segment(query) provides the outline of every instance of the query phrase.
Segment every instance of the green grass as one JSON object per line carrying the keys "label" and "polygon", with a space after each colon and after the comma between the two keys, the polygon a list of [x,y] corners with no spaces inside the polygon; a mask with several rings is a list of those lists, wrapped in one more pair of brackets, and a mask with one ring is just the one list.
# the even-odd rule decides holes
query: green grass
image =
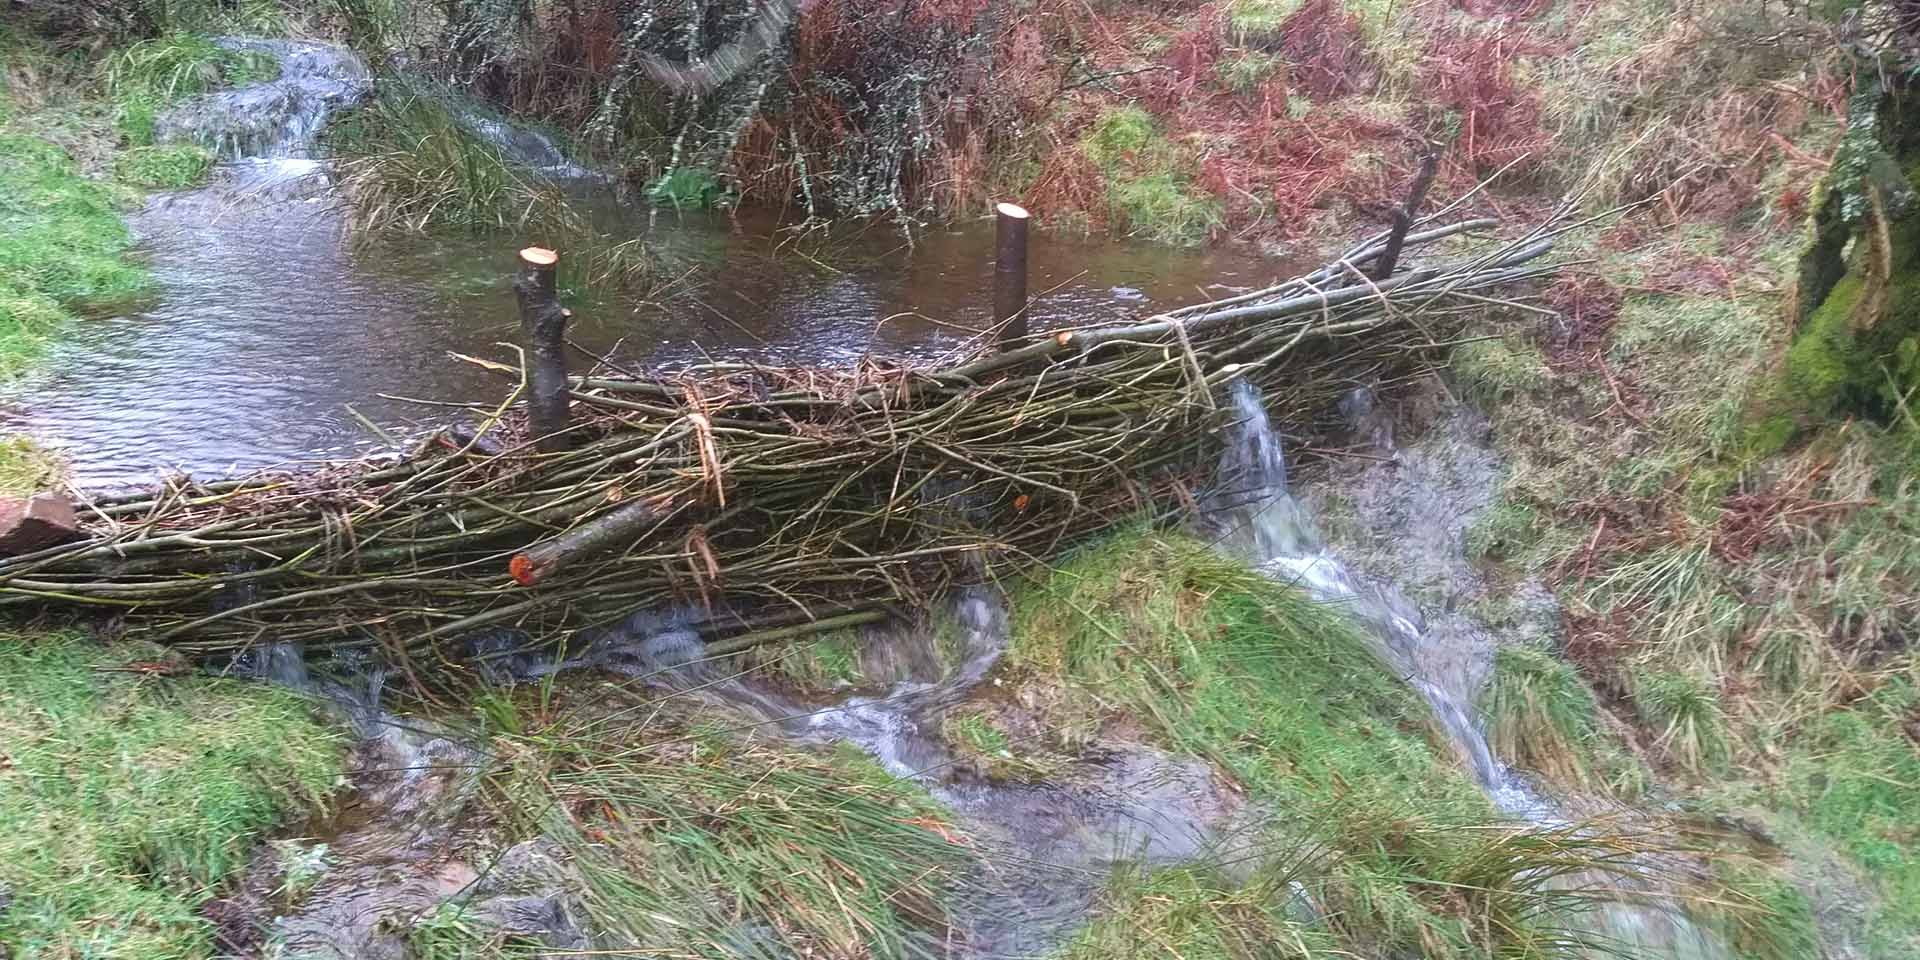
{"label": "green grass", "polygon": [[203,35],[178,31],[154,38],[138,41],[114,53],[105,61],[103,80],[114,103],[115,126],[133,147],[153,144],[156,118],[162,109],[183,99],[223,87],[244,85],[273,79],[278,73],[278,64],[269,56],[225,50]]}
{"label": "green grass", "polygon": [[343,740],[291,694],[239,682],[196,677],[171,679],[105,672],[130,659],[155,656],[149,649],[99,647],[74,637],[0,638],[0,864],[0,883],[14,900],[0,916],[0,940],[31,956],[111,958],[202,957],[211,953],[210,927],[195,908],[240,867],[267,832],[320,802],[342,773]]}
{"label": "green grass", "polygon": [[1278,58],[1255,51],[1248,51],[1221,59],[1216,66],[1216,72],[1221,85],[1230,91],[1241,94],[1251,93],[1259,88],[1282,64]]}
{"label": "green grass", "polygon": [[[1553,880],[1586,869],[1626,872],[1625,858],[1648,841],[1593,833],[1594,845],[1501,824],[1433,733],[1425,706],[1381,664],[1339,614],[1182,536],[1133,530],[1078,551],[1016,594],[1011,660],[1017,677],[1052,692],[1036,696],[1058,727],[1074,726],[1076,713],[1141,726],[1164,747],[1210,759],[1244,785],[1255,802],[1279,812],[1265,844],[1282,849],[1318,849],[1310,891],[1339,920],[1328,925],[1342,948],[1370,955],[1416,952],[1433,957],[1557,957],[1578,937],[1572,921],[1592,900],[1555,888]],[[1224,933],[1202,904],[1173,905],[1195,922],[1196,951],[1204,957]],[[1125,919],[1115,919],[1122,932],[1092,930],[1090,944],[1124,936]],[[1258,931],[1276,919],[1269,914],[1245,919]]]}
{"label": "green grass", "polygon": [[1301,6],[1301,0],[1234,0],[1227,6],[1227,24],[1234,37],[1241,42],[1264,39],[1276,36],[1285,22]]}
{"label": "green grass", "polygon": [[213,154],[202,146],[188,144],[171,144],[162,146],[131,147],[117,156],[115,162],[115,175],[120,181],[139,188],[165,190],[180,190],[196,186],[204,182],[214,163]]}
{"label": "green grass", "polygon": [[666,172],[649,184],[647,194],[649,201],[659,205],[670,205],[677,209],[702,209],[722,205],[726,202],[728,191],[713,171],[699,167],[679,167]]}
{"label": "green grass", "polygon": [[147,273],[125,257],[132,242],[106,187],[84,177],[72,159],[61,148],[35,137],[0,133],[0,369],[14,369],[35,354],[45,338],[76,316],[130,300],[146,291]]}
{"label": "green grass", "polygon": [[[731,956],[753,948],[741,937],[755,938],[769,955],[907,957],[932,953],[945,921],[944,895],[969,856],[945,824],[945,814],[916,786],[898,781],[851,747],[822,753],[774,745],[690,723],[674,702],[639,701],[609,712],[608,697],[596,694],[593,711],[555,710],[520,735],[495,737],[495,745],[514,762],[488,778],[491,814],[527,833],[553,837],[568,848],[584,882],[584,902],[604,940],[654,956]],[[464,942],[452,921],[431,933],[443,945]]]}
{"label": "green grass", "polygon": [[1489,404],[1544,387],[1551,377],[1544,354],[1529,339],[1511,336],[1471,341],[1455,348],[1451,356],[1451,370],[1473,398],[1483,404]]}
{"label": "green grass", "polygon": [[1526,504],[1503,499],[1487,508],[1467,531],[1464,545],[1469,559],[1480,560],[1520,556],[1539,540],[1541,521],[1536,511]]}
{"label": "green grass", "polygon": [[1186,152],[1164,136],[1153,117],[1138,106],[1110,108],[1099,116],[1080,141],[1080,148],[1100,171],[1106,183],[1109,217],[1116,229],[1131,237],[1174,246],[1202,243],[1224,220],[1220,202],[1197,189],[1188,174],[1191,164]]}
{"label": "green grass", "polygon": [[1895,675],[1864,701],[1816,717],[1791,745],[1784,773],[1787,800],[1806,825],[1853,857],[1877,882],[1880,903],[1873,905],[1869,929],[1874,956],[1899,957],[1920,956],[1920,860],[1913,853],[1920,844],[1920,747],[1916,746],[1915,726],[1920,726],[1920,669],[1909,659],[1901,675]]}

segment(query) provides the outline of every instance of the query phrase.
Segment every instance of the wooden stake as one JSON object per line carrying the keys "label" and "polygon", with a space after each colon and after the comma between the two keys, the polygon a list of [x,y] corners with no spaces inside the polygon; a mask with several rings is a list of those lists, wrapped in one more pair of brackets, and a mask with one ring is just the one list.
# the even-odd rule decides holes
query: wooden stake
{"label": "wooden stake", "polygon": [[1394,271],[1408,234],[1436,174],[1439,157],[1439,148],[1431,148],[1423,158],[1420,167],[1403,208],[1395,212],[1393,225],[1386,246],[1377,263],[1373,279],[1379,281],[1389,279]]}
{"label": "wooden stake", "polygon": [[999,344],[1004,348],[1028,335],[1028,226],[1030,215],[1024,208],[1011,203],[1001,203],[996,206],[997,218],[996,255],[994,293],[994,322],[999,331]]}
{"label": "wooden stake", "polygon": [[566,432],[570,424],[570,403],[563,337],[572,312],[558,304],[556,285],[558,255],[552,250],[530,246],[519,252],[522,267],[513,283],[520,309],[522,339],[528,366],[529,394],[527,401],[530,429],[540,452],[560,452],[571,447],[571,439]]}

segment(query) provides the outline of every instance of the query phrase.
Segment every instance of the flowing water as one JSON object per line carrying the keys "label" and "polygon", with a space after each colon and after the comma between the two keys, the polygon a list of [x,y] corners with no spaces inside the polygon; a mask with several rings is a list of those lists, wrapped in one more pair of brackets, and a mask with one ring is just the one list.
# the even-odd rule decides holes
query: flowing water
{"label": "flowing water", "polygon": [[953,919],[960,956],[1021,957],[1042,955],[1084,923],[1116,866],[1128,863],[1159,865],[1235,855],[1251,821],[1238,798],[1220,783],[1206,763],[1133,744],[1112,743],[1045,784],[992,781],[960,769],[940,730],[942,715],[972,696],[1006,650],[1008,634],[1004,607],[994,592],[977,587],[958,596],[951,613],[962,634],[957,662],[939,653],[931,631],[908,629],[890,632],[869,646],[884,651],[905,675],[880,695],[858,695],[824,707],[796,700],[702,656],[702,642],[683,616],[644,612],[590,639],[573,655],[557,661],[531,653],[495,658],[500,680],[529,680],[567,669],[592,668],[645,680],[800,744],[856,744],[896,776],[917,782],[948,808],[979,854],[978,865],[960,884]]}
{"label": "flowing water", "polygon": [[[313,139],[326,120],[371,89],[366,68],[348,52],[321,43],[245,40],[228,45],[278,55],[283,69],[277,81],[196,98],[162,118],[162,135],[213,145],[225,160],[208,188],[155,197],[130,220],[159,292],[138,310],[86,322],[65,333],[33,375],[9,389],[0,421],[64,449],[84,485],[126,484],[178,469],[204,475],[359,453],[384,444],[353,413],[400,432],[444,422],[460,411],[396,398],[462,403],[496,403],[510,385],[449,352],[509,360],[519,324],[510,285],[519,238],[417,237],[370,245],[349,242],[342,205]],[[579,304],[570,336],[587,352],[629,368],[748,357],[770,364],[850,364],[868,355],[931,358],[959,348],[989,320],[993,238],[988,224],[924,233],[910,247],[888,226],[803,244],[776,219],[627,209],[587,197],[604,229],[621,239],[644,236],[685,279],[653,298],[615,297]],[[1096,244],[1039,234],[1030,253],[1035,327],[1118,320],[1271,280],[1287,266],[1237,255]],[[579,173],[543,135],[472,113],[475,129],[530,166],[574,178]]]}
{"label": "flowing water", "polygon": [[[1392,581],[1359,573],[1327,545],[1289,481],[1281,437],[1272,426],[1258,391],[1243,380],[1230,388],[1237,423],[1218,470],[1219,499],[1241,505],[1231,522],[1267,575],[1296,584],[1320,601],[1338,605],[1345,615],[1365,628],[1383,661],[1418,691],[1487,796],[1505,815],[1549,827],[1567,826],[1570,817],[1500,760],[1491,747],[1473,705],[1490,668],[1495,642],[1471,618],[1449,611],[1430,620]],[[1678,909],[1610,877],[1594,876],[1581,881],[1619,887],[1621,901],[1569,922],[1591,927],[1589,933],[1637,957],[1724,960],[1727,949]],[[1424,502],[1394,554],[1410,565],[1456,560],[1452,579],[1470,578],[1460,544],[1468,514]],[[1346,403],[1359,437],[1388,454],[1389,465],[1414,468],[1388,482],[1418,497],[1446,487],[1423,450],[1401,458],[1383,421],[1371,415],[1371,400],[1362,393]],[[1477,484],[1484,497],[1493,489],[1484,476]],[[1462,443],[1442,430],[1438,443]],[[1458,457],[1440,457],[1441,462],[1456,465]]]}
{"label": "flowing water", "polygon": [[[162,121],[165,135],[208,143],[225,161],[209,188],[154,198],[132,223],[161,290],[142,310],[89,322],[61,342],[40,373],[12,391],[8,421],[68,449],[83,483],[125,484],[177,467],[202,474],[353,454],[375,444],[360,418],[404,429],[442,422],[462,404],[496,402],[504,384],[449,352],[501,357],[518,324],[509,290],[513,242],[419,237],[403,244],[353,245],[315,136],[330,116],[367,93],[366,67],[333,46],[285,41],[229,41],[280,58],[279,80],[194,101]],[[713,675],[683,617],[641,613],[559,662],[502,648],[490,659],[504,681],[586,666],[667,682],[802,743],[852,742],[945,802],[988,854],[956,917],[970,953],[991,957],[1042,952],[1083,922],[1111,867],[1121,862],[1172,863],[1222,853],[1252,817],[1202,762],[1117,743],[1049,784],[1012,784],[959,775],[938,731],[940,714],[973,694],[1006,649],[1006,616],[995,595],[976,590],[956,604],[967,637],[957,666],[903,676],[883,696],[853,697],[822,710],[739,678]],[[926,234],[910,249],[888,230],[834,240],[831,266],[771,221],[626,211],[605,220],[623,236],[644,236],[695,277],[653,300],[609,299],[582,305],[573,336],[584,352],[621,368],[751,356],[761,362],[847,364],[872,355],[930,358],[962,347],[987,321],[992,239],[984,228]],[[376,669],[347,685],[308,677],[298,651],[267,647],[240,667],[342,702],[365,739],[355,801],[328,830],[341,863],[297,912],[273,923],[282,942],[339,956],[379,956],[395,942],[378,920],[385,910],[416,914],[456,891],[490,893],[470,869],[437,853],[461,845],[459,826],[442,812],[458,803],[480,758],[456,739],[409,728],[379,710]],[[1550,824],[1561,814],[1493,754],[1472,708],[1493,644],[1463,616],[1428,617],[1384,576],[1359,573],[1328,547],[1290,486],[1281,442],[1251,387],[1235,386],[1239,424],[1221,464],[1222,499],[1251,512],[1247,547],[1268,571],[1346,609],[1378,642],[1382,657],[1420,692],[1478,782],[1507,814]],[[1035,327],[1106,321],[1269,281],[1286,267],[1232,256],[1081,244],[1040,236],[1031,259]],[[1620,909],[1611,931],[1666,956],[1718,956],[1711,942],[1671,911]],[[521,926],[560,946],[584,945],[563,898],[492,892],[498,926]],[[473,127],[522,162],[559,178],[592,181],[540,135],[473,114]],[[516,852],[533,873],[551,858],[532,848]],[[1444,538],[1406,545],[1412,552],[1453,550]]]}

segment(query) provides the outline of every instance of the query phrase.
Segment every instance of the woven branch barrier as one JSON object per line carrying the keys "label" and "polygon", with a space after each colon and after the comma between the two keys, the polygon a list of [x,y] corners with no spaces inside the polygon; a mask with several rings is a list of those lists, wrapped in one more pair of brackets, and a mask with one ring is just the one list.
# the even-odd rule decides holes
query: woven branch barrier
{"label": "woven branch barrier", "polygon": [[[679,605],[707,611],[699,629],[721,649],[879,619],[890,605],[920,601],[953,582],[1036,561],[1152,505],[1180,502],[1212,465],[1232,413],[1218,398],[1234,377],[1257,384],[1280,421],[1309,434],[1345,391],[1418,373],[1468,314],[1552,269],[1542,263],[1555,232],[1546,227],[1447,262],[1419,263],[1381,281],[1367,269],[1390,245],[1383,233],[1316,271],[1257,291],[1119,325],[1044,331],[944,367],[867,363],[849,371],[712,364],[645,378],[576,377],[564,382],[573,409],[564,444],[531,435],[520,412],[529,381],[518,366],[492,363],[515,389],[478,430],[440,432],[400,457],[210,483],[175,480],[138,494],[82,503],[86,539],[0,561],[0,606],[110,611],[129,634],[203,657],[233,656],[265,643],[298,643],[308,652],[355,647],[436,670],[470,662],[473,636],[513,629],[543,644],[571,644],[637,610]],[[1495,225],[1475,221],[1415,224],[1408,251]]]}

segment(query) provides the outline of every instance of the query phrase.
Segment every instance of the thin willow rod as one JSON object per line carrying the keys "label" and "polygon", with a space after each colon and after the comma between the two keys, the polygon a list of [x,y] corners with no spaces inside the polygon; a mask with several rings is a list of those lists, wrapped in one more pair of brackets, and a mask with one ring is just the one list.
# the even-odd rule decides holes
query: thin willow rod
{"label": "thin willow rod", "polygon": [[[423,441],[398,465],[330,467],[305,479],[283,475],[217,487],[170,481],[156,493],[105,502],[91,542],[0,563],[0,604],[57,601],[123,609],[129,627],[203,656],[250,648],[268,637],[326,648],[361,645],[454,663],[443,644],[481,628],[506,627],[552,643],[620,618],[635,607],[717,595],[736,604],[840,605],[922,598],[952,582],[975,556],[993,569],[1034,559],[1190,482],[1221,426],[1212,391],[1236,376],[1261,384],[1275,409],[1313,415],[1355,381],[1408,375],[1445,336],[1434,331],[1480,292],[1542,275],[1540,230],[1452,266],[1419,265],[1383,283],[1345,282],[1380,246],[1376,236],[1306,276],[1128,324],[1049,331],[1009,351],[932,368],[868,362],[845,372],[729,363],[694,366],[644,382],[582,376],[574,381],[577,446],[554,454],[533,452],[522,421],[499,406],[471,437]],[[507,559],[639,499],[668,510],[622,549],[571,565],[552,582],[521,589],[507,575]],[[1479,227],[1421,224],[1420,243]],[[524,389],[521,368],[493,365],[510,376]]]}

